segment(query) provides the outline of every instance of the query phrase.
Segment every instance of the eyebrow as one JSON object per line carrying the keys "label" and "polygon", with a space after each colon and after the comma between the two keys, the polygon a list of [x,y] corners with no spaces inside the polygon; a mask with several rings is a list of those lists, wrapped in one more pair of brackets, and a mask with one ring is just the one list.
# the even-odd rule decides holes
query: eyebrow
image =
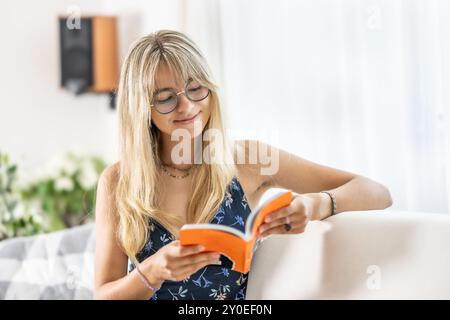
{"label": "eyebrow", "polygon": [[170,87],[163,87],[165,88],[160,88],[155,91],[154,94],[155,95],[159,93],[160,92],[164,91],[175,90],[174,88]]}
{"label": "eyebrow", "polygon": [[[154,96],[155,95],[160,92],[170,90],[178,90],[172,87],[162,87],[164,88],[159,88],[154,92]],[[192,81],[196,80],[191,77],[190,76],[186,82],[185,83],[185,87],[187,83],[191,81]]]}

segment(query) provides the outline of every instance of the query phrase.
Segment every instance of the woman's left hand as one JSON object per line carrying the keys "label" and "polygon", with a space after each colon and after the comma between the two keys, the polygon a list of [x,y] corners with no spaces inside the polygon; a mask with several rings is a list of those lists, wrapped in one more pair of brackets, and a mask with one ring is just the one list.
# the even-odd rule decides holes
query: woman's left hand
{"label": "woman's left hand", "polygon": [[293,193],[293,199],[289,206],[284,207],[273,212],[266,216],[263,224],[259,228],[259,236],[265,238],[272,234],[296,234],[303,233],[307,225],[313,214],[315,200],[313,198],[295,193]]}

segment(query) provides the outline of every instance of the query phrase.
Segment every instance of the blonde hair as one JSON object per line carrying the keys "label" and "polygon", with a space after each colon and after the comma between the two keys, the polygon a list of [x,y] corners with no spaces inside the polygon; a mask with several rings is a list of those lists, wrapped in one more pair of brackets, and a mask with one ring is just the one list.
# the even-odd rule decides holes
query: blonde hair
{"label": "blonde hair", "polygon": [[[137,40],[131,47],[122,66],[117,98],[119,117],[119,148],[120,168],[115,197],[118,211],[118,242],[131,260],[136,263],[136,256],[143,248],[150,235],[149,225],[150,219],[155,219],[178,239],[178,229],[185,223],[209,223],[222,202],[228,185],[237,172],[233,161],[232,148],[225,135],[216,85],[212,79],[210,70],[204,57],[192,40],[182,33],[168,30],[160,30]],[[211,111],[210,117],[202,134],[209,129],[215,129],[222,133],[223,140],[202,141],[203,151],[208,146],[208,150],[220,150],[220,159],[209,164],[201,163],[192,174],[192,192],[187,210],[187,221],[183,221],[173,213],[162,211],[160,207],[161,196],[164,191],[158,184],[160,172],[157,168],[161,161],[158,153],[159,131],[151,122],[150,106],[155,86],[155,77],[160,63],[165,63],[173,73],[184,79],[193,78],[211,90],[209,103]]]}

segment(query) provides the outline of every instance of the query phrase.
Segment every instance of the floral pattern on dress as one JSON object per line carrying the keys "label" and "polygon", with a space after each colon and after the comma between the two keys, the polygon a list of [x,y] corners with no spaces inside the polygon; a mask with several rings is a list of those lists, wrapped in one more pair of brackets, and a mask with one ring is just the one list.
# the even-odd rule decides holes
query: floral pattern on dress
{"label": "floral pattern on dress", "polygon": [[[248,273],[242,273],[231,270],[232,265],[232,261],[225,256],[221,255],[220,259],[223,265],[209,265],[199,270],[182,281],[165,281],[157,292],[152,295],[151,300],[225,300],[229,299],[240,300],[245,299],[247,285]],[[210,223],[221,224],[231,226],[243,232],[245,231],[245,223],[250,211],[243,189],[237,178],[234,177],[228,187],[220,206]],[[174,240],[173,235],[169,232],[160,224],[156,221],[150,221],[150,227],[152,231],[150,238],[141,251],[137,256],[138,261],[141,262],[153,254],[163,246]],[[127,271],[131,272],[135,267],[129,262]]]}

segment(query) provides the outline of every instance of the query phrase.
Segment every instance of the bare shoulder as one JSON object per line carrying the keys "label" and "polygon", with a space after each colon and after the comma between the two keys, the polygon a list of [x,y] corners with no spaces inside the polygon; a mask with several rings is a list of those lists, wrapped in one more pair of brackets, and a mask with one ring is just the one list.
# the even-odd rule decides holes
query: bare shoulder
{"label": "bare shoulder", "polygon": [[258,170],[260,165],[257,161],[253,161],[253,155],[251,155],[251,152],[254,152],[250,145],[254,142],[251,140],[235,140],[233,147],[234,147],[233,152],[234,160],[238,174],[238,178],[241,180],[250,180],[255,182],[256,175],[255,175]]}
{"label": "bare shoulder", "polygon": [[244,151],[251,155],[251,154],[259,160],[256,165],[244,165],[244,171],[248,172],[248,167],[254,167],[251,178],[256,180],[260,192],[272,186],[276,186],[292,190],[297,193],[314,193],[323,190],[331,190],[348,182],[359,175],[334,168],[305,159],[296,154],[280,148],[259,141],[251,140],[245,140],[237,143],[236,145],[242,153]]}
{"label": "bare shoulder", "polygon": [[116,162],[116,163],[110,165],[105,168],[101,174],[99,180],[99,187],[101,187],[105,189],[110,191],[114,189],[117,185],[118,179],[119,179],[120,167],[120,162]]}
{"label": "bare shoulder", "polygon": [[247,198],[251,202],[258,192],[263,186],[270,184],[272,180],[270,176],[261,175],[261,170],[264,166],[263,162],[260,161],[259,152],[259,148],[264,147],[271,147],[257,140],[234,140],[234,158],[236,166],[238,178],[243,188]]}
{"label": "bare shoulder", "polygon": [[110,213],[117,213],[116,208],[116,201],[115,192],[119,178],[120,168],[119,161],[106,167],[100,175],[97,187],[96,206],[96,219],[100,219],[101,217],[110,218],[116,219],[118,215]]}

